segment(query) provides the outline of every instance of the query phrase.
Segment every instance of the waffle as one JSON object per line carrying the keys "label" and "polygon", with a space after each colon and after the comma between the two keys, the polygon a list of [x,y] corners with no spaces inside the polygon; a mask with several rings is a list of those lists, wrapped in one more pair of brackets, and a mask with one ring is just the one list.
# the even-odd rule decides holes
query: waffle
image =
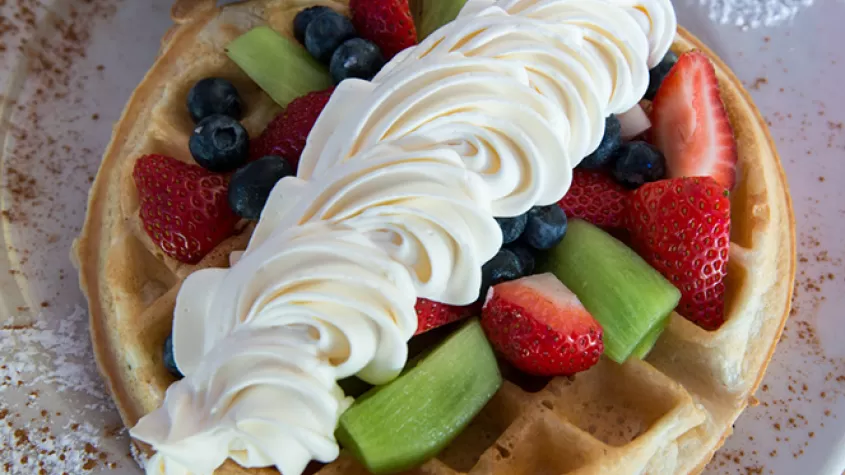
{"label": "waffle", "polygon": [[[559,378],[527,384],[518,377],[508,377],[501,389],[465,431],[447,449],[412,473],[438,474],[660,474],[700,472],[731,432],[733,422],[750,402],[768,364],[788,314],[795,269],[794,219],[784,174],[765,124],[739,81],[717,57],[689,33],[680,28],[672,49],[678,53],[695,48],[709,55],[716,67],[722,95],[738,141],[740,182],[732,195],[732,229],[726,303],[727,322],[717,331],[705,331],[676,314],[646,361],[632,360],[621,366],[603,358],[595,367],[572,378]],[[267,24],[292,38],[292,19],[298,10],[318,3],[345,10],[342,0],[255,0],[216,10],[213,0],[181,0],[173,8],[174,26],[163,39],[159,57],[131,98],[116,126],[90,194],[86,224],[73,249],[82,287],[90,304],[90,329],[97,362],[125,423],[129,428],[163,401],[166,389],[174,380],[163,365],[161,348],[170,331],[176,296],[182,280],[197,269],[227,266],[229,252],[245,248],[253,228],[246,223],[197,265],[186,265],[165,256],[143,231],[139,218],[139,201],[131,174],[135,160],[143,154],[161,153],[192,163],[187,144],[193,125],[185,109],[185,98],[192,84],[206,76],[226,77],[236,85],[247,105],[244,126],[255,137],[280,109],[223,53],[226,43],[258,24]],[[334,464],[311,467],[321,475],[368,472],[344,452]],[[216,474],[277,474],[271,469],[245,470],[229,460]]]}

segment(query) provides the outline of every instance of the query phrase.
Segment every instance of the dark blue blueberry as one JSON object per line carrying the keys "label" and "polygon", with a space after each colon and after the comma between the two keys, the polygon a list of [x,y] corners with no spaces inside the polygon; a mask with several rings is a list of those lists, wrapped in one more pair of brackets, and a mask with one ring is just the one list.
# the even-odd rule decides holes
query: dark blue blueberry
{"label": "dark blue blueberry", "polygon": [[552,248],[562,240],[567,230],[567,219],[563,210],[555,204],[545,206],[537,206],[528,211],[528,217],[525,231],[522,237],[522,242],[535,249],[540,250],[544,250]]}
{"label": "dark blue blueberry", "polygon": [[309,24],[318,16],[333,11],[329,8],[324,6],[313,6],[300,11],[295,17],[293,23],[295,37],[300,43],[304,44],[306,30]]}
{"label": "dark blue blueberry", "polygon": [[660,86],[668,73],[677,61],[678,59],[677,55],[669,50],[659,64],[649,71],[649,84],[646,92],[644,98],[649,100],[653,100]]}
{"label": "dark blue blueberry", "polygon": [[617,181],[628,188],[634,189],[648,182],[656,181],[665,178],[665,156],[656,148],[645,142],[631,142],[622,145],[615,154],[615,165],[613,171],[614,176]]}
{"label": "dark blue blueberry", "polygon": [[621,124],[614,114],[606,118],[605,125],[605,131],[601,142],[596,150],[585,158],[579,163],[578,168],[589,169],[598,169],[610,165],[612,155],[622,143],[621,132]]}
{"label": "dark blue blueberry", "polygon": [[212,115],[225,115],[238,120],[242,119],[243,107],[242,100],[237,90],[231,82],[220,78],[207,78],[201,80],[194,85],[188,94],[187,103],[188,110],[194,122],[197,123]]}
{"label": "dark blue blueberry", "polygon": [[172,375],[178,378],[183,378],[183,375],[177,366],[175,360],[173,350],[173,345],[172,332],[165,341],[163,348],[163,361],[166,368]]}
{"label": "dark blue blueberry", "polygon": [[509,249],[503,248],[490,260],[482,266],[482,283],[479,297],[482,302],[486,299],[487,293],[490,287],[500,283],[517,279],[523,276],[523,267],[517,255]]}
{"label": "dark blue blueberry", "polygon": [[495,218],[501,229],[503,237],[503,244],[508,244],[517,240],[523,234],[527,220],[527,214],[523,214],[519,216],[508,218]]}
{"label": "dark blue blueberry", "polygon": [[246,162],[249,154],[249,137],[247,131],[236,119],[223,115],[211,115],[198,123],[189,141],[189,149],[196,162],[201,166],[213,172],[227,172],[238,168]]}
{"label": "dark blue blueberry", "polygon": [[319,15],[312,19],[305,31],[305,47],[313,57],[324,63],[329,63],[335,50],[347,40],[357,36],[357,33],[352,23],[348,18],[333,11],[329,11]]}
{"label": "dark blue blueberry", "polygon": [[279,180],[285,177],[294,175],[295,171],[292,165],[286,160],[278,156],[269,155],[250,163],[239,169],[233,174],[229,184],[228,201],[231,208],[238,216],[247,219],[255,220],[259,219],[262,211],[273,188]]}
{"label": "dark blue blueberry", "polygon": [[517,243],[508,246],[508,249],[516,255],[519,261],[521,270],[521,275],[526,276],[533,275],[536,267],[536,262],[535,251],[527,246]]}
{"label": "dark blue blueberry", "polygon": [[371,41],[359,38],[354,38],[346,41],[336,49],[332,56],[329,69],[335,84],[339,83],[348,78],[358,78],[366,80],[372,79],[384,66],[385,60],[379,48]]}

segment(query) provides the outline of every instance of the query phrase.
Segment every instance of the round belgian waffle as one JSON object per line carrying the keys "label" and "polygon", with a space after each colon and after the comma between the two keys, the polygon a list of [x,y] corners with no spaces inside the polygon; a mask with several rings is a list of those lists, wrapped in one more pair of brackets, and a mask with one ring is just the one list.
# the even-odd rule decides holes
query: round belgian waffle
{"label": "round belgian waffle", "polygon": [[[784,174],[767,128],[744,88],[721,60],[684,29],[679,29],[673,48],[678,53],[696,48],[709,55],[716,67],[722,93],[738,143],[740,180],[732,195],[732,230],[726,301],[727,322],[717,331],[705,331],[676,314],[647,361],[632,360],[621,366],[603,359],[597,366],[572,378],[555,378],[537,392],[509,380],[475,420],[446,450],[413,473],[592,474],[688,473],[700,471],[731,432],[732,424],[749,402],[764,373],[788,315],[795,269],[794,219]],[[184,106],[187,92],[196,81],[207,76],[227,77],[238,87],[247,105],[246,128],[255,137],[280,109],[223,53],[225,44],[257,24],[266,24],[291,37],[294,13],[315,3],[345,9],[343,0],[255,0],[217,9],[212,0],[182,0],[173,7],[174,26],[164,38],[159,58],[135,91],[118,122],[91,191],[86,222],[74,249],[83,289],[89,300],[91,335],[98,364],[126,425],[132,427],[143,415],[159,406],[173,377],[165,370],[160,349],[171,328],[175,298],[183,278],[199,268],[227,266],[229,252],[246,246],[252,227],[244,226],[197,265],[185,265],[165,256],[143,231],[138,215],[138,195],[131,175],[135,160],[143,154],[162,153],[191,163],[187,142],[193,126]],[[352,459],[342,454],[339,460],[318,470],[322,474],[367,472]],[[217,473],[278,473],[270,469],[246,470],[229,461]]]}

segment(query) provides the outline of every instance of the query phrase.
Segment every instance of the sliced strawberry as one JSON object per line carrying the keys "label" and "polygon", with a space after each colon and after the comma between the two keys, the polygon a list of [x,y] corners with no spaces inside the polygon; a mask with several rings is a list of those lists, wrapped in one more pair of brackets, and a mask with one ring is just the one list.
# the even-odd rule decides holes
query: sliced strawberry
{"label": "sliced strawberry", "polygon": [[691,51],[680,56],[658,89],[652,108],[652,141],[665,155],[669,178],[683,177],[710,176],[730,190],[736,181],[737,145],[730,122],[720,95],[714,66],[704,54],[698,51]]}
{"label": "sliced strawberry", "polygon": [[276,155],[285,158],[296,170],[300,158],[306,144],[308,135],[328,102],[335,88],[331,88],[326,90],[309,93],[290,102],[283,112],[276,116],[259,136],[250,142],[250,160],[256,160],[267,155]]}
{"label": "sliced strawberry", "polygon": [[147,234],[167,255],[182,262],[193,264],[199,262],[204,256],[221,242],[233,234],[238,218],[229,207],[227,199],[228,183],[224,175],[214,174],[197,165],[183,163],[171,157],[160,155],[144,155],[135,162],[133,177],[139,193],[140,203],[140,216]]}
{"label": "sliced strawberry", "polygon": [[570,375],[587,369],[596,364],[604,349],[602,328],[581,303],[578,298],[553,275],[546,273],[523,278],[494,286],[484,306],[482,313],[482,325],[492,345],[515,367],[529,374],[540,376]]}
{"label": "sliced strawberry", "polygon": [[574,169],[571,187],[567,193],[558,203],[569,218],[580,218],[595,225],[606,228],[617,228],[622,226],[627,202],[630,192],[611,177],[601,172],[579,169]]}
{"label": "sliced strawberry", "polygon": [[448,324],[477,314],[477,307],[472,305],[468,306],[454,306],[441,303],[418,297],[415,308],[418,318],[418,327],[415,336],[423,333]]}
{"label": "sliced strawberry", "polygon": [[645,260],[675,285],[681,292],[681,299],[677,311],[683,316],[705,329],[712,330],[719,328],[724,321],[724,297],[730,237],[730,203],[727,190],[712,178],[708,177],[676,178],[646,184],[634,191],[629,209],[628,224],[633,246]]}
{"label": "sliced strawberry", "polygon": [[381,50],[385,58],[389,60],[399,52],[409,47],[417,44],[417,33],[414,21],[410,11],[408,0],[350,0],[349,4],[352,15],[352,21],[356,29],[362,37],[375,43]]}

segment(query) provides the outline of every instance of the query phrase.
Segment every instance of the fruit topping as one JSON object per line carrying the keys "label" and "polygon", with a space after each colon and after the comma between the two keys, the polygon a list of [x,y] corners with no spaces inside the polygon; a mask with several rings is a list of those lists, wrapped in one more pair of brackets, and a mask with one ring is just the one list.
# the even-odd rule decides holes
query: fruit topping
{"label": "fruit topping", "polygon": [[340,418],[336,436],[341,445],[348,450],[373,474],[393,473],[412,468],[433,457],[448,445],[470,422],[495,394],[502,382],[495,356],[477,320],[473,319],[410,365],[399,377],[387,384],[373,388],[357,400]]}
{"label": "fruit topping", "polygon": [[358,78],[366,80],[372,79],[384,66],[385,60],[379,48],[371,41],[359,38],[353,38],[346,41],[335,50],[330,62],[330,71],[335,85],[348,78]]}
{"label": "fruit topping", "polygon": [[265,26],[260,26],[247,32],[228,44],[226,50],[229,57],[282,108],[295,98],[310,92],[326,89],[332,85],[331,79],[325,67],[312,58],[301,46]]}
{"label": "fruit topping", "polygon": [[665,77],[678,60],[677,55],[669,50],[660,63],[649,71],[649,84],[646,92],[644,98],[649,100],[653,100]]}
{"label": "fruit topping", "polygon": [[730,190],[736,182],[737,147],[730,122],[719,93],[718,83],[714,67],[708,58],[700,51],[692,51],[682,55],[663,81],[654,100],[652,114],[652,142],[662,151],[666,158],[667,176],[671,178],[684,177],[710,176]]}
{"label": "fruit topping", "polygon": [[626,206],[630,192],[611,177],[603,172],[575,169],[571,186],[567,193],[558,203],[569,219],[579,218],[604,228],[621,228],[624,224]]}
{"label": "fruit topping", "polygon": [[240,217],[252,220],[258,220],[273,188],[278,181],[285,177],[294,175],[295,171],[288,161],[278,156],[268,155],[250,163],[239,169],[233,174],[229,185],[228,196],[228,203],[232,210]]}
{"label": "fruit topping", "polygon": [[416,9],[414,12],[417,22],[418,39],[421,41],[427,37],[433,32],[442,26],[454,20],[467,2],[467,0],[415,0]]}
{"label": "fruit topping", "polygon": [[267,155],[276,155],[281,156],[288,160],[295,170],[306,144],[307,138],[322,111],[328,102],[334,89],[330,88],[322,91],[312,92],[291,101],[282,113],[274,118],[260,136],[251,141],[250,158],[257,159]]}
{"label": "fruit topping", "polygon": [[200,166],[214,172],[227,172],[235,169],[246,163],[249,153],[249,139],[247,131],[236,119],[223,115],[211,115],[200,121],[194,130],[189,140],[189,148],[192,156]]}
{"label": "fruit topping", "polygon": [[517,240],[523,233],[525,229],[527,221],[527,213],[515,217],[505,218],[495,218],[501,229],[503,238],[503,244],[508,244]]}
{"label": "fruit topping", "polygon": [[209,116],[216,115],[225,115],[237,120],[242,119],[243,109],[243,102],[235,86],[230,82],[221,78],[205,78],[196,83],[189,92],[187,100],[187,108],[194,122],[197,123]]}
{"label": "fruit topping", "polygon": [[482,310],[482,326],[493,346],[509,362],[521,371],[538,376],[550,376],[571,375],[585,370],[596,364],[603,351],[602,328],[574,294],[552,274],[544,273],[493,286]]}
{"label": "fruit topping", "polygon": [[184,377],[175,362],[173,351],[173,344],[172,333],[168,335],[163,346],[163,362],[166,369],[174,376],[180,379]]}
{"label": "fruit topping", "polygon": [[616,116],[612,115],[606,118],[605,123],[604,135],[597,149],[592,153],[583,159],[578,165],[579,168],[590,169],[597,169],[605,167],[611,164],[611,158],[616,150],[621,144],[621,126],[620,122]]}
{"label": "fruit topping", "polygon": [[161,155],[144,155],[135,162],[133,176],[139,195],[141,220],[147,234],[162,250],[165,254],[184,263],[195,264],[225,239],[233,234],[238,219],[227,204],[227,183],[224,176],[212,173],[198,166],[181,162],[173,158]]}
{"label": "fruit topping", "polygon": [[535,207],[529,210],[527,214],[527,220],[525,230],[521,238],[524,243],[535,249],[541,250],[550,249],[560,242],[563,238],[567,230],[567,219],[565,214],[559,206],[553,205]]}
{"label": "fruit topping", "polygon": [[632,356],[639,359],[643,359],[646,358],[667,326],[670,320],[670,315],[667,315],[667,317],[657,324],[641,341],[633,351]]}
{"label": "fruit topping", "polygon": [[503,248],[498,251],[496,255],[482,266],[481,275],[482,284],[480,289],[479,298],[483,301],[490,287],[499,283],[517,279],[524,275],[525,265],[513,251],[507,248]]}
{"label": "fruit topping", "polygon": [[333,12],[333,10],[325,6],[313,6],[302,10],[295,16],[293,23],[294,31],[294,35],[297,40],[304,45],[306,29],[315,18],[325,13]]}
{"label": "fruit topping", "polygon": [[710,177],[670,179],[645,185],[634,192],[629,211],[629,225],[633,245],[648,262],[674,284],[681,291],[681,300],[677,310],[682,316],[708,330],[717,329],[724,321],[724,297],[730,234],[730,203],[727,189]]}
{"label": "fruit topping", "polygon": [[375,43],[381,50],[385,58],[389,60],[399,52],[417,43],[417,34],[415,24],[410,12],[408,0],[350,0],[349,4],[352,15],[352,21],[362,37]]}
{"label": "fruit topping", "polygon": [[646,338],[654,337],[651,332],[665,321],[680,300],[680,292],[644,260],[625,245],[600,229],[582,220],[575,219],[570,222],[568,231],[562,242],[550,251],[545,262],[546,269],[552,272],[570,289],[575,293],[586,308],[601,325],[604,331],[605,355],[619,363],[625,362]]}
{"label": "fruit topping", "polygon": [[617,181],[626,187],[632,189],[639,187],[646,183],[653,182],[665,178],[666,172],[666,165],[664,155],[656,148],[649,143],[636,141],[623,144],[616,152],[614,161],[613,174]]}
{"label": "fruit topping", "polygon": [[457,306],[440,303],[423,298],[418,298],[415,305],[415,308],[418,319],[418,327],[415,336],[428,331],[477,314],[478,307],[474,306]]}
{"label": "fruit topping", "polygon": [[621,128],[621,137],[625,140],[631,140],[649,130],[651,126],[651,122],[645,111],[639,104],[625,112],[617,115]]}
{"label": "fruit topping", "polygon": [[305,30],[305,40],[304,44],[308,52],[316,59],[323,63],[328,64],[333,54],[338,47],[346,41],[359,35],[358,34],[350,19],[331,10],[313,18]]}
{"label": "fruit topping", "polygon": [[527,246],[517,243],[509,245],[506,249],[510,251],[517,257],[519,265],[519,275],[523,276],[532,275],[536,267],[536,260],[535,251]]}

